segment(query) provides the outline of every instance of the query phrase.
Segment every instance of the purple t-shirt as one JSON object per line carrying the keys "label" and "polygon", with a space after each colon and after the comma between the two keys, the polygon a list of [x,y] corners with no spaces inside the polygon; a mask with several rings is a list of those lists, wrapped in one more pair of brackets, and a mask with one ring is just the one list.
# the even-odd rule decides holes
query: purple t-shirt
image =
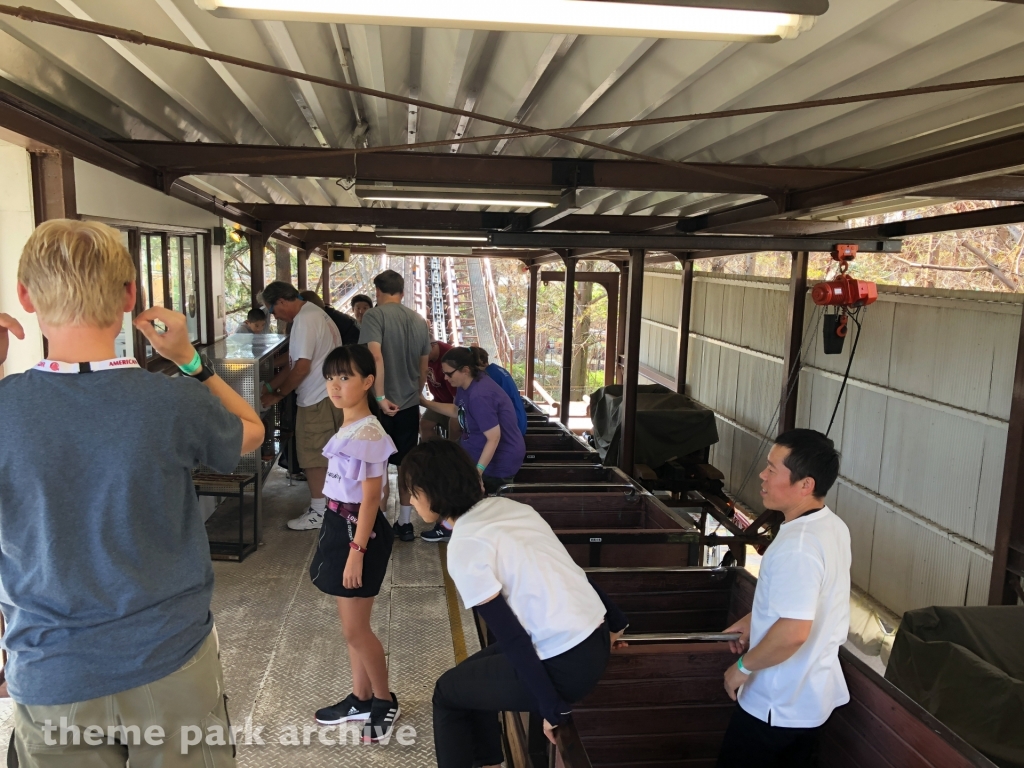
{"label": "purple t-shirt", "polygon": [[513,477],[522,465],[526,452],[524,438],[518,427],[517,417],[512,403],[505,391],[487,375],[481,375],[466,389],[456,388],[455,403],[459,408],[459,422],[463,430],[461,444],[475,462],[479,460],[486,443],[485,431],[500,425],[501,434],[499,444],[491,461],[483,474],[490,477],[505,478]]}

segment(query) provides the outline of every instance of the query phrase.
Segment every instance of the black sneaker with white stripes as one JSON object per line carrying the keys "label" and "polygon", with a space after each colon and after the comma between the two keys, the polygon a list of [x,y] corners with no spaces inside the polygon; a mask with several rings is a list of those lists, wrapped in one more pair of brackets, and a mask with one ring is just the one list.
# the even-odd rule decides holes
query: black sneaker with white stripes
{"label": "black sneaker with white stripes", "polygon": [[365,720],[369,719],[371,715],[371,705],[373,700],[361,700],[353,693],[335,705],[317,710],[314,716],[317,722],[324,725],[332,725],[350,721]]}
{"label": "black sneaker with white stripes", "polygon": [[392,701],[373,698],[369,720],[364,724],[362,739],[363,743],[382,743],[387,744],[390,740],[394,726],[401,712],[396,695],[392,692]]}

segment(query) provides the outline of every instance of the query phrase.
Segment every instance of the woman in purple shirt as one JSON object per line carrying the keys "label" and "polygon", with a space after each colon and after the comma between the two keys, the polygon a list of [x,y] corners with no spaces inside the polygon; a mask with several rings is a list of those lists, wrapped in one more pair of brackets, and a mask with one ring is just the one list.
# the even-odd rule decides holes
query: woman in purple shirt
{"label": "woman in purple shirt", "polygon": [[[486,374],[474,350],[462,347],[450,349],[442,358],[441,367],[445,378],[454,386],[456,391],[454,404],[447,404],[421,398],[421,404],[433,411],[452,417],[457,417],[462,428],[461,445],[475,462],[486,492],[493,495],[502,485],[509,483],[522,465],[526,451],[524,438],[519,429],[515,409],[507,393]],[[423,539],[430,541],[446,541],[451,531],[436,528],[429,534],[424,534]]]}

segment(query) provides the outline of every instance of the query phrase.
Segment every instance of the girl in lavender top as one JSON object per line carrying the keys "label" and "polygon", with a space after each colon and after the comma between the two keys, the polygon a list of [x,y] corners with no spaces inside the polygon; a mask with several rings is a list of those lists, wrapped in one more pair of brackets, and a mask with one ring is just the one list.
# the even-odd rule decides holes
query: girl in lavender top
{"label": "girl in lavender top", "polygon": [[348,648],[354,691],[336,705],[316,711],[316,721],[327,725],[364,720],[363,742],[386,741],[400,712],[396,696],[389,689],[387,665],[382,645],[371,629],[370,619],[374,598],[380,592],[393,545],[393,531],[379,507],[387,474],[387,460],[397,450],[376,417],[377,407],[373,389],[376,370],[373,356],[364,345],[341,346],[329,354],[322,366],[328,394],[334,406],[344,411],[343,425],[322,451],[329,461],[325,490],[327,509],[310,572],[313,583],[323,592],[336,597],[343,632]]}

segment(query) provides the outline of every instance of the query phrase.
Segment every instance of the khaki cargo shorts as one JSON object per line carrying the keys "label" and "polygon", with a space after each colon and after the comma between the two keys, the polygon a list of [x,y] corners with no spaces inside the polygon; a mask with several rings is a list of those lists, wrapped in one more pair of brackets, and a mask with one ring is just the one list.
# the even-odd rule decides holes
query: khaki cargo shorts
{"label": "khaki cargo shorts", "polygon": [[298,407],[296,426],[296,441],[298,462],[302,469],[328,467],[328,460],[321,452],[331,438],[340,428],[344,420],[343,410],[334,407],[329,398],[325,398],[313,406]]}
{"label": "khaki cargo shorts", "polygon": [[177,671],[155,682],[113,695],[81,702],[52,706],[27,706],[16,704],[14,714],[15,728],[14,741],[20,768],[124,768],[128,760],[132,768],[235,768],[236,762],[226,704],[217,633],[215,627],[195,655]]}

